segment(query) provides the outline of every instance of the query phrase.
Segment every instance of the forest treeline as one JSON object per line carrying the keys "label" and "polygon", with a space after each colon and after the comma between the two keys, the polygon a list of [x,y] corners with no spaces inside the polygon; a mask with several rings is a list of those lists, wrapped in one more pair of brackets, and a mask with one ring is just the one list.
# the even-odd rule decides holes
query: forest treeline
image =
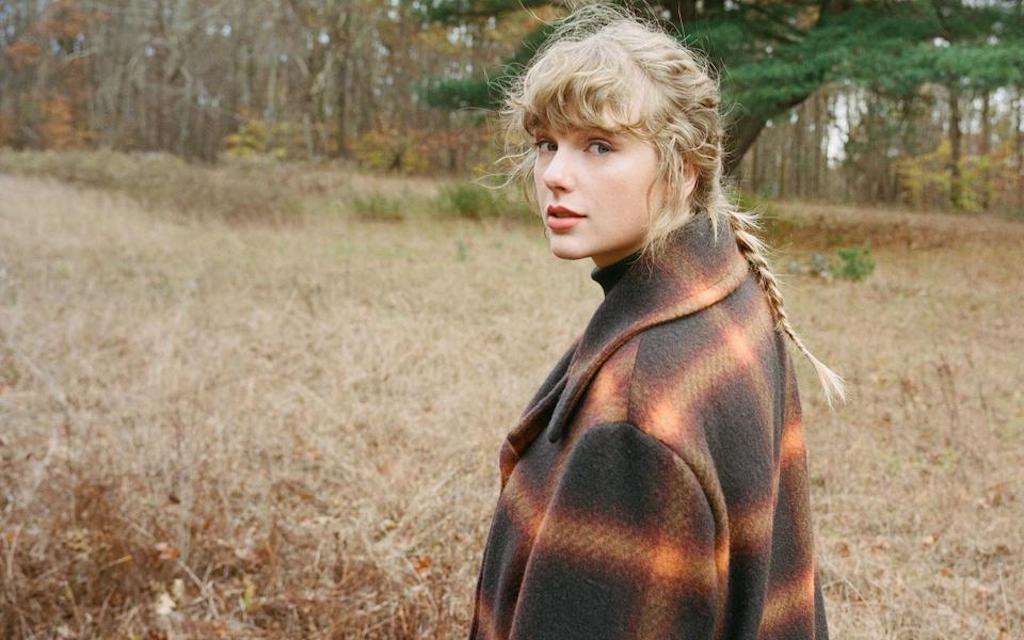
{"label": "forest treeline", "polygon": [[[0,146],[18,149],[104,149],[164,152],[209,163],[228,156],[279,159],[342,159],[364,168],[406,174],[468,174],[489,166],[499,152],[490,120],[501,85],[542,41],[550,22],[566,11],[561,3],[516,0],[5,0],[0,3]],[[671,2],[633,2],[709,58],[719,72],[729,115],[730,169],[741,188],[763,195],[861,202],[900,202],[916,207],[1024,212],[1024,15],[1021,0],[775,1],[680,0]]]}

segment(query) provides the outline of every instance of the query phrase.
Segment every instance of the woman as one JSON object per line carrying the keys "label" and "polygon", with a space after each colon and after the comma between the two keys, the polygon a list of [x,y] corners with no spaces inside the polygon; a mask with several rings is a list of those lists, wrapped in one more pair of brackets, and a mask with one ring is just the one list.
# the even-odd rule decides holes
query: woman
{"label": "woman", "polygon": [[592,258],[604,298],[582,335],[563,355],[503,444],[500,455],[501,489],[477,584],[471,639],[770,638],[826,638],[827,628],[813,550],[805,453],[797,386],[786,336],[813,362],[830,401],[843,395],[842,379],[810,354],[791,328],[761,243],[753,234],[756,218],[733,208],[721,187],[722,141],[718,87],[696,55],[659,30],[615,8],[591,5],[564,19],[507,95],[504,112],[514,146],[512,176],[524,180],[543,215],[552,253],[564,259]]}

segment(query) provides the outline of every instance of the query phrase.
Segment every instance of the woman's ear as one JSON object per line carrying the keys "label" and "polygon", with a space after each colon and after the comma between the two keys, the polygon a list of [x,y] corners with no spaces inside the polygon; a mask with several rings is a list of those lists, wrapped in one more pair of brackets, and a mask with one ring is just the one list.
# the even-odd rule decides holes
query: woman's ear
{"label": "woman's ear", "polygon": [[688,161],[684,160],[681,167],[682,189],[684,195],[687,200],[695,188],[697,179],[697,171],[693,164]]}

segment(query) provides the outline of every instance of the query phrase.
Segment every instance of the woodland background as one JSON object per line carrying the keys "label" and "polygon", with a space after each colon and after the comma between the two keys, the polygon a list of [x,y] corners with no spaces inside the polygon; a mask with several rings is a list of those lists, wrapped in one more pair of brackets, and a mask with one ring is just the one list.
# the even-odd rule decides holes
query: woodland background
{"label": "woodland background", "polygon": [[[361,168],[427,175],[465,175],[494,158],[494,134],[486,125],[503,79],[527,59],[560,7],[535,0],[262,0],[5,0],[0,6],[0,145],[20,149],[103,149],[164,152],[208,162],[239,156],[352,161]],[[1024,85],[1022,1],[960,1],[956,0],[743,2],[685,1],[646,5],[685,41],[706,53],[720,71],[730,113],[730,164],[744,189],[764,195],[974,210],[1024,208]]]}
{"label": "woodland background", "polygon": [[[0,638],[465,638],[476,576],[497,492],[499,444],[554,361],[583,328],[602,298],[586,264],[553,259],[536,216],[517,194],[481,187],[500,152],[491,118],[500,86],[529,56],[564,6],[531,0],[0,0]],[[1021,1],[684,0],[644,5],[682,40],[706,53],[719,72],[728,114],[729,172],[739,200],[760,213],[791,318],[811,350],[846,378],[851,402],[830,412],[809,366],[795,351],[807,439],[816,548],[832,636],[876,640],[1024,637],[1024,323],[1020,266],[1024,251],[1024,11]]]}

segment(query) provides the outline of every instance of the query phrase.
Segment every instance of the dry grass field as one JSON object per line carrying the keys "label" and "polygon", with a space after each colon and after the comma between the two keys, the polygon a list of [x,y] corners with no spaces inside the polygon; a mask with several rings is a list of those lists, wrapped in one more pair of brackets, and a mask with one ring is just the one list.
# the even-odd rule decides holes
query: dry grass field
{"label": "dry grass field", "polygon": [[[0,176],[0,638],[460,638],[466,635],[477,568],[498,487],[497,453],[502,437],[558,355],[584,326],[602,296],[585,263],[563,263],[550,256],[538,229],[498,222],[416,219],[398,223],[364,222],[336,207],[317,206],[297,223],[280,225],[177,221],[122,196],[41,179]],[[920,214],[781,203],[778,267],[869,238],[878,267],[861,283],[783,273],[789,313],[811,349],[848,379],[850,402],[830,413],[805,360],[798,358],[811,470],[817,548],[833,637],[843,639],[1024,638],[1024,288],[1021,284],[1024,224],[995,218]]]}

